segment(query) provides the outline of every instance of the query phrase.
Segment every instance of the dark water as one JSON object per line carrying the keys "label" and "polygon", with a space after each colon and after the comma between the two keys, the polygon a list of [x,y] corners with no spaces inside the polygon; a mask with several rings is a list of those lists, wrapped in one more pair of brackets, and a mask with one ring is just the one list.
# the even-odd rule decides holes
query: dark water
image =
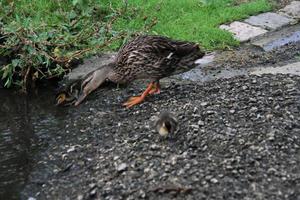
{"label": "dark water", "polygon": [[29,175],[37,160],[40,151],[47,146],[47,141],[54,137],[58,129],[63,126],[61,118],[65,115],[62,111],[55,108],[53,104],[54,100],[53,98],[54,94],[48,91],[26,96],[14,93],[6,90],[0,89],[0,199],[19,199],[19,194],[27,180]]}

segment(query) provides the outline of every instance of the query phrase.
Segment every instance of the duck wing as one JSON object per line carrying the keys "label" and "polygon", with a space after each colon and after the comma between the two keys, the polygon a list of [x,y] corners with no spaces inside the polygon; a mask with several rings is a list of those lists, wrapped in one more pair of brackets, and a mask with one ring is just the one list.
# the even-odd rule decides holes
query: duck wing
{"label": "duck wing", "polygon": [[161,36],[156,36],[147,35],[143,36],[140,36],[134,39],[122,48],[120,50],[116,59],[116,62],[121,66],[119,70],[128,77],[132,77],[132,79],[139,78],[160,78],[183,72],[195,67],[195,61],[200,58],[204,57],[204,52],[200,50],[199,45],[195,43],[182,41],[173,40],[169,38]]}

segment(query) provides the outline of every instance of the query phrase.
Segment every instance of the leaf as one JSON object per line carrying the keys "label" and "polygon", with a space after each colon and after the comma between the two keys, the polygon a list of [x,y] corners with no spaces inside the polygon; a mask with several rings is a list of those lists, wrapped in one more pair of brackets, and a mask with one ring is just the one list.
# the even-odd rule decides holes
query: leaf
{"label": "leaf", "polygon": [[72,3],[73,6],[75,6],[83,2],[81,1],[83,0],[73,0]]}
{"label": "leaf", "polygon": [[54,51],[53,52],[55,57],[60,57],[61,53],[60,49],[58,48],[60,47],[55,47]]}
{"label": "leaf", "polygon": [[34,78],[38,78],[39,76],[39,75],[38,71],[37,71],[33,74]]}
{"label": "leaf", "polygon": [[18,66],[19,66],[20,62],[20,59],[13,59],[11,63],[14,68]]}
{"label": "leaf", "polygon": [[8,75],[9,71],[7,70],[6,70],[3,72],[2,79],[5,79]]}
{"label": "leaf", "polygon": [[12,80],[11,78],[7,78],[6,83],[5,81],[4,87],[10,88],[9,87],[11,86]]}
{"label": "leaf", "polygon": [[76,12],[73,10],[69,13],[69,16],[68,16],[70,20],[72,20],[76,18],[77,16]]}

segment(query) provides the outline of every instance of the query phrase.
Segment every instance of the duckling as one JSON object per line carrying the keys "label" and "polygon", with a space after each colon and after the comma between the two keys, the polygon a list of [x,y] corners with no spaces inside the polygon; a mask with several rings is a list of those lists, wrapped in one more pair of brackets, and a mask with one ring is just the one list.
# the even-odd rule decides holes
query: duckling
{"label": "duckling", "polygon": [[162,137],[166,137],[169,135],[173,135],[177,129],[178,123],[178,122],[175,116],[171,113],[167,111],[162,111],[164,112],[161,112],[157,119],[155,123],[155,127],[157,131]]}
{"label": "duckling", "polygon": [[56,96],[56,105],[73,105],[73,103],[76,107],[78,104],[82,102],[85,97],[94,90],[98,88],[102,83],[106,81],[106,76],[109,70],[111,69],[110,64],[107,64],[89,73],[83,78],[74,81],[59,89],[59,91]]}
{"label": "duckling", "polygon": [[60,105],[64,105],[66,106],[74,104],[77,100],[79,95],[81,84],[81,82],[79,81],[73,81],[65,86],[61,87],[56,95],[55,100],[56,98],[56,106]]}
{"label": "duckling", "polygon": [[119,84],[126,84],[138,79],[149,79],[150,83],[145,90],[140,96],[132,97],[126,102],[122,104],[128,108],[129,108],[140,103],[150,94],[156,94],[160,92],[160,87],[159,80],[165,77],[185,72],[197,66],[195,61],[203,57],[205,54],[200,48],[198,44],[191,42],[174,40],[163,36],[147,35],[141,35],[143,36],[138,36],[126,44],[120,49],[113,62],[109,64],[103,69],[97,70],[92,73],[83,81],[81,86],[82,88],[75,105],[79,105],[86,97],[89,94],[96,89],[106,80]]}

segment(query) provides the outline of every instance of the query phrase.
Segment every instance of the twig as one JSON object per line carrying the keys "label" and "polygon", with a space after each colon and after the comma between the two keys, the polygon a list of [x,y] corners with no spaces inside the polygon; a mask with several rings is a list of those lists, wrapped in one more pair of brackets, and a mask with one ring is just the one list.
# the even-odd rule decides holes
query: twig
{"label": "twig", "polygon": [[29,82],[28,83],[30,76],[29,78],[30,75],[31,67],[27,67],[25,75],[23,80],[24,80],[23,88],[23,92],[27,93],[28,86]]}

